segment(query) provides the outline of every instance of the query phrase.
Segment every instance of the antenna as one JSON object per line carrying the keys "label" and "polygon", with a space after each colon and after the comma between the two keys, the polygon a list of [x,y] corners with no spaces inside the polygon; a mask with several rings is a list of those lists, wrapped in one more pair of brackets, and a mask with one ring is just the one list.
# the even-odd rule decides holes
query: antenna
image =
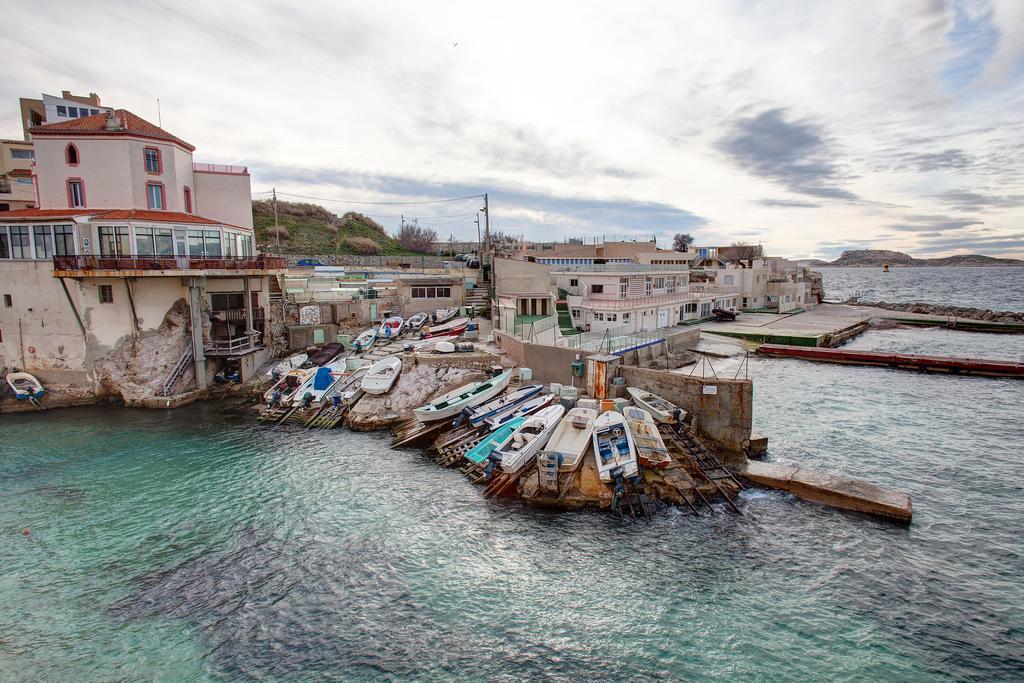
{"label": "antenna", "polygon": [[156,101],[158,112],[158,127],[162,127],[162,120],[160,103],[160,99],[158,98],[157,97]]}

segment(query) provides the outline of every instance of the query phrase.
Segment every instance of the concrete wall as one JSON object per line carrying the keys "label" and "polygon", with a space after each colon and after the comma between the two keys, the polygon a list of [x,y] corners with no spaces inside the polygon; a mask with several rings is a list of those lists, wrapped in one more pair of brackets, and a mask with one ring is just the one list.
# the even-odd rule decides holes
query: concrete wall
{"label": "concrete wall", "polygon": [[546,265],[511,259],[495,258],[494,263],[494,271],[496,294],[531,293],[553,292],[551,280],[550,267]]}
{"label": "concrete wall", "polygon": [[683,374],[621,365],[618,376],[625,378],[627,386],[643,389],[653,392],[678,405],[693,415],[693,424],[699,434],[714,442],[724,450],[734,453],[743,452],[742,442],[750,438],[752,425],[753,390],[751,381],[690,377]]}
{"label": "concrete wall", "polygon": [[193,174],[195,185],[193,192],[194,201],[197,201],[197,207],[195,212],[205,217],[224,222],[230,225],[252,229],[253,226],[250,177],[248,173],[242,174],[206,172],[197,172]]}
{"label": "concrete wall", "polygon": [[526,342],[509,334],[495,330],[494,335],[496,344],[512,358],[518,366],[531,368],[533,380],[544,383],[557,382],[563,384],[570,384],[574,382],[576,387],[583,386],[585,380],[572,377],[570,366],[579,353],[581,360],[597,352],[580,352],[573,349]]}

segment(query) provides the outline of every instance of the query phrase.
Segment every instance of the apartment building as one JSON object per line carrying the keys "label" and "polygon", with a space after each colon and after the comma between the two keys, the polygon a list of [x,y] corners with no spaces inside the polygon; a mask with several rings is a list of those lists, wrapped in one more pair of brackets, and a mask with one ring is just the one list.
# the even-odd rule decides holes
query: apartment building
{"label": "apartment building", "polygon": [[34,149],[32,143],[21,140],[0,139],[0,211],[7,211],[35,207],[36,199],[33,177]]}
{"label": "apartment building", "polygon": [[20,98],[19,102],[24,138],[28,142],[31,138],[32,128],[46,124],[59,123],[112,111],[110,107],[101,106],[99,94],[91,93],[87,96],[74,95],[69,91],[64,90],[60,96],[42,94],[40,99],[30,98]]}
{"label": "apartment building", "polygon": [[269,354],[265,311],[269,309],[269,277],[284,273],[284,261],[255,254],[250,199],[250,178],[246,167],[195,163],[193,145],[127,110],[119,109],[32,126],[36,207],[0,212],[0,267],[3,305],[0,309],[0,360],[7,367],[22,367],[43,379],[140,398],[203,387],[224,364],[231,364],[247,377]]}

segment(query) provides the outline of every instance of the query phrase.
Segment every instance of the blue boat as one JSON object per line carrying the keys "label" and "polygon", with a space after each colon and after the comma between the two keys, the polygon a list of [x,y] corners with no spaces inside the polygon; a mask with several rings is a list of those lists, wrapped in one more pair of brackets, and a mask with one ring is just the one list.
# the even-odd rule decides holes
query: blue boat
{"label": "blue boat", "polygon": [[478,406],[465,407],[453,424],[456,428],[467,421],[474,427],[478,427],[488,418],[500,416],[513,411],[517,406],[540,392],[543,387],[543,384],[531,384],[494,399]]}
{"label": "blue boat", "polygon": [[486,436],[482,441],[467,452],[465,456],[468,460],[476,464],[480,464],[486,461],[490,454],[509,440],[516,429],[526,421],[526,417],[517,417],[508,421],[503,425]]}

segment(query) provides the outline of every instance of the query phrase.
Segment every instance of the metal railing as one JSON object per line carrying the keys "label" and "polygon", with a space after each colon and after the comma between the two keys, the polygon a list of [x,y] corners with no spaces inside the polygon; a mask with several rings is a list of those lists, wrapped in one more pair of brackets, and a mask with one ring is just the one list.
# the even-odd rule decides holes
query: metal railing
{"label": "metal railing", "polygon": [[676,273],[687,270],[673,264],[660,265],[631,263],[603,263],[605,264],[582,265],[566,265],[550,264],[550,272],[555,273],[603,273],[607,274],[624,273],[634,273],[665,272]]}
{"label": "metal railing", "polygon": [[248,170],[246,166],[222,164],[200,163],[193,163],[193,168],[194,172],[201,172],[216,173],[236,175],[248,175]]}
{"label": "metal railing", "polygon": [[232,355],[248,351],[257,349],[261,347],[261,333],[252,333],[236,337],[224,339],[211,339],[205,347],[206,354],[221,355]]}
{"label": "metal railing", "polygon": [[622,326],[615,328],[609,328],[605,330],[587,332],[566,338],[568,348],[583,351],[605,353],[615,353],[664,340],[666,328],[651,330],[641,330],[637,331]]}
{"label": "metal railing", "polygon": [[267,256],[243,258],[212,258],[159,256],[147,257],[68,256],[54,256],[53,261],[54,270],[65,271],[111,270],[120,271],[185,270],[272,270],[285,268],[284,258]]}

